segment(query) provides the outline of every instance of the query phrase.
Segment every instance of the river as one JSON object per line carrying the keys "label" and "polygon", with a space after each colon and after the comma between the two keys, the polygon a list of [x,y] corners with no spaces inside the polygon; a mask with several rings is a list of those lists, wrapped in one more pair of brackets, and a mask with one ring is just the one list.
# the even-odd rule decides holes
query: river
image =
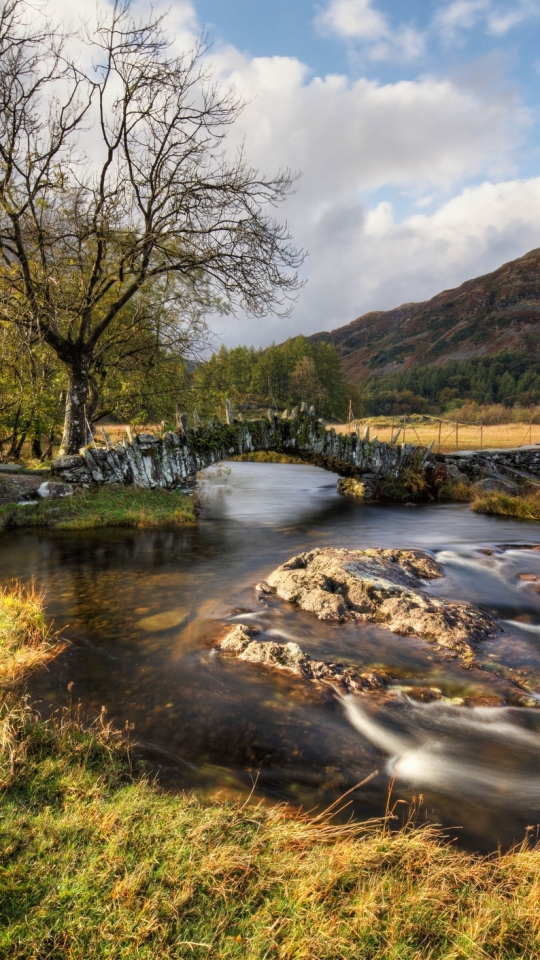
{"label": "river", "polygon": [[[501,693],[500,673],[511,669],[530,693],[540,698],[540,593],[533,577],[540,577],[540,525],[477,515],[464,504],[410,506],[354,502],[337,494],[334,475],[306,465],[234,463],[207,472],[201,485],[205,509],[197,527],[170,532],[106,530],[71,533],[34,532],[5,534],[0,541],[0,579],[34,580],[46,590],[47,611],[73,644],[46,669],[31,679],[28,692],[43,714],[71,699],[81,702],[85,716],[96,716],[103,705],[117,725],[134,724],[134,737],[167,788],[194,789],[199,795],[253,796],[267,802],[283,801],[319,813],[372,773],[372,779],[352,794],[342,817],[370,818],[384,813],[391,783],[396,816],[405,816],[414,802],[420,818],[440,823],[465,846],[487,851],[522,839],[525,829],[540,822],[540,709],[520,707],[464,707],[448,699]],[[504,631],[495,640],[483,643],[480,658],[488,669],[472,671],[439,656],[423,640],[397,636],[375,625],[324,623],[274,598],[267,607],[257,603],[253,586],[293,554],[318,545],[351,547],[419,547],[433,552],[446,574],[429,588],[435,594],[476,603],[500,620]],[[391,703],[372,697],[339,699],[330,689],[219,655],[213,649],[226,621],[258,624],[265,638],[296,641],[309,655],[387,671],[405,694]],[[407,687],[436,688],[446,700],[422,703],[407,696]]]}

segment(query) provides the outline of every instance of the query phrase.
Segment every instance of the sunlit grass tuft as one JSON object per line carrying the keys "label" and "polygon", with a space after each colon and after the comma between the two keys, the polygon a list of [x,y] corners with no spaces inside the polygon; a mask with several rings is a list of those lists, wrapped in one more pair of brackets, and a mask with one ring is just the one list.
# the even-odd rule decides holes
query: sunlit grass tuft
{"label": "sunlit grass tuft", "polygon": [[0,588],[0,684],[4,686],[14,684],[32,670],[44,664],[58,654],[66,645],[47,625],[43,610],[43,595],[32,586],[26,587],[15,583],[8,587]]}
{"label": "sunlit grass tuft", "polygon": [[472,505],[473,510],[480,513],[512,517],[528,520],[540,520],[540,488],[538,492],[534,491],[513,495],[502,492],[490,492],[480,493],[475,496]]}

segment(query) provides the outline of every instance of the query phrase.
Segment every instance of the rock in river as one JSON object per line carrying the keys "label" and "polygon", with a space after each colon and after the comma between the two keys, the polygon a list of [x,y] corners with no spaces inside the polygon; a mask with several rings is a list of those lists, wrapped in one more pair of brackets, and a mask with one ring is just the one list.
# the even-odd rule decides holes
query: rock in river
{"label": "rock in river", "polygon": [[315,660],[301,650],[297,643],[291,642],[280,644],[276,642],[265,642],[254,639],[254,631],[243,624],[237,624],[226,636],[216,648],[223,652],[234,654],[238,659],[286,671],[304,679],[326,682],[336,685],[344,692],[385,692],[386,678],[374,672],[360,674],[341,663],[332,663]]}
{"label": "rock in river", "polygon": [[257,588],[260,594],[274,593],[283,600],[289,601],[325,620],[353,620],[378,623],[397,634],[418,636],[452,650],[467,664],[475,660],[473,644],[494,635],[500,630],[494,620],[473,605],[431,596],[422,590],[426,580],[443,577],[443,570],[430,555],[418,550],[373,549],[364,551],[328,548],[319,548],[295,556],[278,568]]}

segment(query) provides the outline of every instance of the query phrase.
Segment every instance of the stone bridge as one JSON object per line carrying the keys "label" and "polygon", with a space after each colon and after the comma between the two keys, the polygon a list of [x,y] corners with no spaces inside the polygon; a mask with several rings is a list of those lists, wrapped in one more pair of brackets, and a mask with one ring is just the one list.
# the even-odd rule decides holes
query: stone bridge
{"label": "stone bridge", "polygon": [[92,444],[81,449],[78,455],[57,457],[52,466],[53,473],[64,481],[83,485],[117,483],[147,488],[185,489],[195,485],[198,472],[206,467],[234,456],[259,451],[272,451],[296,456],[305,461],[347,477],[361,477],[365,496],[373,495],[378,477],[389,474],[397,477],[407,467],[423,468],[433,459],[430,450],[410,444],[388,444],[369,437],[369,429],[349,435],[338,434],[315,415],[314,409],[303,405],[279,416],[269,409],[267,417],[248,421],[235,417],[228,401],[226,422],[213,422],[189,428],[187,415],[183,414],[178,432],[167,432],[160,436],[144,433],[134,435],[128,428],[126,438],[115,444],[111,443],[104,430],[105,442],[101,445]]}

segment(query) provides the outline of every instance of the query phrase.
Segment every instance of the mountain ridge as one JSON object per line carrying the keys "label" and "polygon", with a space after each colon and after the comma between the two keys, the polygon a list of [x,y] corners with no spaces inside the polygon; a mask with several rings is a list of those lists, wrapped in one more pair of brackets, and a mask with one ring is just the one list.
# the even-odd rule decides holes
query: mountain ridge
{"label": "mountain ridge", "polygon": [[466,281],[458,287],[442,291],[429,300],[406,303],[387,311],[370,311],[345,326],[307,336],[308,341],[323,341],[334,345],[341,359],[346,377],[354,382],[376,375],[382,376],[418,367],[443,366],[454,360],[464,360],[506,352],[540,356],[540,248],[535,248],[521,257],[506,263],[490,273]]}

